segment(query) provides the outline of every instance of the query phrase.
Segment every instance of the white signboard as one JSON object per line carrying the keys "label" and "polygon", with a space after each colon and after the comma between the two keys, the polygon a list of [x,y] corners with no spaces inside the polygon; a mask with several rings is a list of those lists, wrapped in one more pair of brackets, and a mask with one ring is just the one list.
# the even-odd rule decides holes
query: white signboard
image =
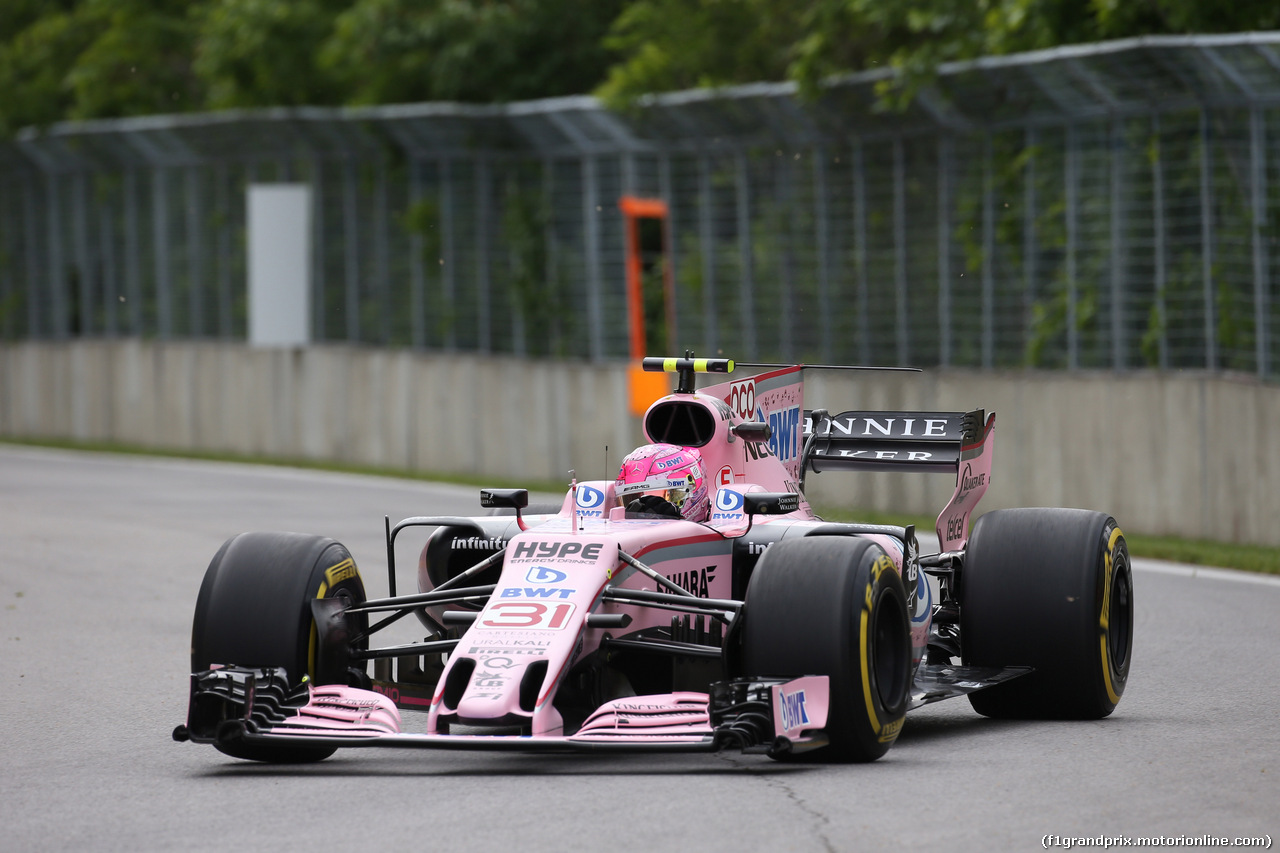
{"label": "white signboard", "polygon": [[248,319],[250,345],[266,347],[290,347],[307,345],[310,341],[311,190],[306,184],[262,184],[249,186],[247,191]]}

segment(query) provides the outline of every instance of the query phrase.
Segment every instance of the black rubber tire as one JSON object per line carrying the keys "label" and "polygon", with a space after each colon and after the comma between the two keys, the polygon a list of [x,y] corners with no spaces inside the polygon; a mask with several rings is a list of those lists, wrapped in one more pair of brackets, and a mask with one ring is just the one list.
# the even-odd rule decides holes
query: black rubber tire
{"label": "black rubber tire", "polygon": [[827,730],[831,746],[813,753],[813,757],[860,762],[874,761],[884,755],[899,735],[908,704],[911,673],[911,646],[905,593],[900,576],[883,550],[869,540],[825,535],[773,544],[759,561],[749,583],[744,603],[739,666],[743,675],[769,677],[829,676],[831,699]]}
{"label": "black rubber tire", "polygon": [[[199,592],[193,622],[191,649],[192,672],[201,672],[216,664],[254,668],[283,667],[295,685],[306,675],[316,684],[348,683],[348,672],[316,671],[316,634],[310,604],[311,599],[342,596],[357,604],[366,600],[363,582],[348,549],[332,539],[305,534],[272,532],[268,533],[242,533],[228,540],[211,561]],[[272,762],[301,762],[322,760],[335,750],[274,747],[238,744],[217,747],[233,757]]]}
{"label": "black rubber tire", "polygon": [[1132,572],[1125,540],[1114,520],[1104,513],[1070,509],[1035,508],[993,511],[979,518],[968,544],[959,591],[961,643],[964,663],[979,666],[1025,665],[1035,667],[1034,673],[970,694],[970,703],[980,714],[994,718],[1099,719],[1111,714],[1126,686],[1132,652],[1133,630]]}

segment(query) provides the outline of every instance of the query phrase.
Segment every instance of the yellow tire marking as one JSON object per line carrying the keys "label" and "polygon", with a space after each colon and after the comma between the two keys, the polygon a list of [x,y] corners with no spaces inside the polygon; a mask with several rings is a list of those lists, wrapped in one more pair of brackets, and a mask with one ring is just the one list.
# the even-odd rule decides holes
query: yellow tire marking
{"label": "yellow tire marking", "polygon": [[1108,638],[1109,634],[1109,613],[1112,582],[1113,554],[1117,541],[1123,534],[1117,526],[1110,537],[1108,544],[1108,549],[1104,556],[1105,577],[1104,582],[1104,597],[1100,619],[1100,647],[1105,688],[1109,699],[1113,705],[1118,704],[1119,698],[1115,691],[1111,677],[1111,664],[1109,654]]}
{"label": "yellow tire marking", "polygon": [[[861,615],[861,639],[860,656],[862,683],[865,703],[873,734],[879,736],[881,729],[875,709],[871,693],[867,655],[867,636],[869,616],[869,611],[864,608]],[[869,585],[867,593],[869,597],[871,593]]]}
{"label": "yellow tire marking", "polygon": [[349,558],[325,570],[325,577],[327,584],[331,586],[335,586],[342,581],[357,576],[358,573],[354,564],[353,558]]}
{"label": "yellow tire marking", "polygon": [[[353,558],[349,558],[327,569],[317,592],[316,599],[324,599],[332,583],[335,587],[340,581],[359,576],[358,570],[355,568]],[[313,677],[315,672],[318,633],[313,621],[310,632],[308,656],[308,676]]]}
{"label": "yellow tire marking", "polygon": [[892,722],[886,723],[879,738],[879,743],[891,743],[895,741],[903,726],[905,718],[903,717]]}
{"label": "yellow tire marking", "polygon": [[860,663],[864,700],[873,732],[881,743],[890,743],[895,740],[903,725],[903,718],[880,725],[871,691],[868,656],[869,649],[868,640],[869,615],[874,603],[874,586],[884,572],[894,570],[894,564],[888,556],[882,554],[872,566],[870,582],[866,589],[860,623]]}

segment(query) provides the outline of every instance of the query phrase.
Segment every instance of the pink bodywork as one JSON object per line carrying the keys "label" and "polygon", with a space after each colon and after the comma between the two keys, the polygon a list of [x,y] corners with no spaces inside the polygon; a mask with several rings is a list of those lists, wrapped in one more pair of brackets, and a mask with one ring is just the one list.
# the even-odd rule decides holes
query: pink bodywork
{"label": "pink bodywork", "polygon": [[401,731],[401,716],[393,701],[377,692],[337,685],[310,686],[310,701],[294,716],[272,726],[272,733],[285,735],[368,738],[397,734]]}
{"label": "pink bodywork", "polygon": [[[497,587],[451,654],[428,707],[427,734],[402,737],[455,739],[492,736],[448,734],[451,726],[500,726],[523,718],[534,740],[564,739],[564,724],[552,701],[568,668],[619,630],[587,626],[588,614],[628,613],[632,619],[625,632],[669,624],[670,612],[601,600],[606,588],[660,591],[652,579],[619,559],[620,549],[693,594],[706,599],[732,598],[732,544],[748,527],[781,523],[800,528],[824,524],[802,498],[796,511],[784,516],[759,516],[752,522],[743,511],[743,495],[753,492],[798,492],[804,406],[801,368],[786,368],[658,401],[702,404],[714,417],[715,433],[700,449],[711,495],[711,516],[706,524],[677,520],[628,519],[616,504],[614,480],[577,482],[567,493],[558,514],[509,538]],[[602,704],[569,740],[698,740],[711,735],[706,694],[676,693],[670,695],[620,698]],[[795,741],[825,726],[828,702],[826,677],[817,675],[773,688],[777,735]],[[949,508],[968,513],[989,481],[989,422],[982,442],[966,450],[968,463],[977,474],[979,485],[960,483]],[[921,576],[911,619],[915,662],[924,653],[931,617],[931,595]],[[730,431],[745,419],[770,423],[775,428],[768,444],[750,445]],[[868,534],[890,557],[902,574],[905,554],[893,535]],[[532,666],[545,662],[532,707],[521,705],[522,685]],[[418,574],[420,592],[433,588],[423,563]],[[450,674],[464,662],[472,670],[450,682]],[[454,698],[446,701],[447,685],[454,683]]]}
{"label": "pink bodywork", "polygon": [[[551,703],[560,677],[572,660],[595,649],[610,630],[585,626],[587,614],[629,612],[635,617],[628,630],[665,624],[670,614],[599,601],[606,586],[654,590],[654,582],[630,566],[618,567],[619,548],[645,563],[659,563],[665,576],[684,579],[709,575],[706,598],[727,598],[730,590],[731,540],[694,522],[580,518],[574,534],[572,521],[562,515],[516,536],[508,544],[501,579],[492,596],[456,648],[432,699],[427,731],[437,733],[440,714],[457,715],[458,722],[471,725],[527,713],[519,705],[521,681],[530,666],[543,660],[549,664],[531,715],[533,735],[560,735],[563,721]],[[476,661],[467,687],[453,708],[443,701],[449,670],[462,658]],[[591,485],[611,495],[611,481],[597,481]]]}
{"label": "pink bodywork", "polygon": [[[518,741],[533,746],[626,743],[671,744],[705,743],[714,733],[708,710],[709,698],[705,693],[688,692],[621,698],[604,703],[569,737],[538,735],[532,737],[401,733],[399,715],[390,699],[376,692],[350,687],[327,686],[311,688],[311,701],[285,722],[272,724],[272,736],[307,738],[342,738],[354,741],[415,744],[468,740],[473,742]],[[794,750],[826,742],[822,732],[829,714],[829,682],[827,676],[808,676],[771,687],[776,738],[785,738]]]}
{"label": "pink bodywork", "polygon": [[[743,511],[743,494],[754,491],[799,493],[798,481],[804,389],[799,368],[785,368],[748,379],[703,389],[697,394],[660,399],[698,402],[714,415],[715,434],[700,450],[712,492],[711,516],[707,525],[675,520],[633,520],[616,506],[613,480],[576,483],[566,496],[559,515],[510,539],[497,588],[453,653],[433,696],[428,717],[428,733],[443,732],[442,720],[475,725],[528,715],[534,737],[561,735],[564,723],[552,703],[560,678],[575,659],[596,649],[610,631],[585,625],[590,613],[631,613],[630,631],[667,624],[670,613],[600,601],[604,588],[656,590],[654,581],[618,559],[619,549],[660,571],[663,575],[699,597],[730,599],[733,539],[745,533],[749,520]],[[729,432],[749,411],[751,419],[778,424],[770,444],[753,446]],[[530,667],[541,660],[548,663],[532,712],[520,706],[521,683]],[[451,668],[463,659],[476,662],[465,689],[453,706],[444,701]],[[790,515],[756,519],[754,524],[820,522],[804,500]],[[901,571],[901,550],[895,545],[890,551]],[[429,589],[421,572],[420,589]]]}
{"label": "pink bodywork", "polygon": [[[612,480],[573,482],[557,513],[477,528],[476,520],[446,517],[405,520],[445,531],[468,526],[483,531],[460,547],[490,553],[460,578],[451,564],[450,577],[463,582],[502,562],[491,595],[486,588],[421,598],[412,603],[446,624],[470,624],[455,644],[427,642],[416,650],[451,648],[432,694],[400,696],[400,682],[381,676],[372,689],[309,685],[308,702],[281,721],[245,717],[242,736],[304,740],[309,745],[391,745],[493,749],[605,749],[632,744],[638,749],[717,749],[734,742],[779,753],[825,746],[831,698],[827,675],[807,675],[777,685],[760,673],[761,682],[716,685],[717,721],[713,724],[710,695],[691,691],[629,697],[625,677],[572,734],[552,701],[571,668],[615,637],[622,648],[641,642],[623,635],[671,625],[672,644],[696,614],[699,639],[709,614],[724,627],[739,614],[733,591],[734,544],[751,529],[778,525],[784,530],[746,540],[754,555],[786,537],[800,538],[828,523],[816,517],[800,489],[805,424],[802,367],[795,366],[664,398],[652,406],[702,407],[703,412],[669,411],[689,418],[691,433],[668,432],[696,436],[710,501],[709,519],[701,524],[679,518],[627,518]],[[932,623],[933,595],[918,564],[915,537],[893,528],[865,525],[825,530],[823,534],[856,535],[874,542],[887,554],[907,587],[914,666],[921,663]],[[958,551],[966,546],[971,513],[991,483],[994,414],[975,440],[961,448],[955,492],[936,522],[942,551]],[[745,497],[761,492],[799,494],[796,510],[786,515],[746,515]],[[425,733],[404,733],[398,705],[427,711]],[[658,595],[615,602],[629,590],[672,594],[669,583],[701,601],[700,606]],[[419,592],[433,591],[427,545],[418,566]],[[751,728],[763,712],[766,685],[773,721],[773,733]],[[733,429],[747,420],[771,425],[768,441],[747,441],[764,431]],[[664,604],[685,615],[678,626]],[[488,596],[482,609],[468,604]],[[668,644],[664,651],[688,651]]]}
{"label": "pink bodywork", "polygon": [[937,518],[936,529],[942,552],[963,550],[967,544],[971,514],[990,485],[994,436],[995,413],[988,417],[979,440],[961,448],[956,487],[952,498]]}

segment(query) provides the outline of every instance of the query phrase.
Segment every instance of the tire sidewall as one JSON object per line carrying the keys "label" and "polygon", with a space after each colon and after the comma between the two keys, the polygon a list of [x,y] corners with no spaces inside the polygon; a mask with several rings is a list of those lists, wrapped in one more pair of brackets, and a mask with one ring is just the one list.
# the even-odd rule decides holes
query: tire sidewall
{"label": "tire sidewall", "polygon": [[[851,652],[850,669],[857,668],[857,677],[845,680],[842,685],[843,692],[833,704],[833,709],[852,722],[859,752],[880,757],[893,745],[902,729],[910,693],[910,656],[909,627],[906,615],[906,596],[901,579],[891,559],[885,553],[868,551],[859,566],[853,586],[855,597],[861,589],[856,618],[850,629],[855,632],[847,647]],[[880,647],[892,640],[886,633],[907,639],[898,649]],[[900,621],[897,626],[888,625],[894,621]]]}
{"label": "tire sidewall", "polygon": [[315,672],[317,638],[310,606],[311,599],[342,596],[357,604],[366,600],[363,581],[349,551],[338,542],[323,537],[283,533],[243,533],[227,541],[211,561],[198,595],[192,634],[192,672],[199,672],[217,664],[253,667],[284,667],[295,682],[305,675],[321,683],[345,683],[345,674]]}
{"label": "tire sidewall", "polygon": [[[243,533],[226,541],[211,561],[201,585],[193,621],[191,651],[191,672],[202,672],[214,665],[233,665],[253,668],[282,667],[295,685],[305,676],[320,684],[347,682],[347,672],[316,672],[318,638],[311,609],[312,599],[342,597],[355,604],[365,601],[364,583],[348,550],[338,542],[323,537],[289,533]],[[310,763],[331,756],[336,748],[246,743],[234,740],[214,744],[220,752],[236,758],[274,763]],[[358,617],[357,631],[367,627],[367,617]]]}
{"label": "tire sidewall", "polygon": [[993,511],[980,518],[970,539],[959,590],[961,639],[965,664],[980,666],[1031,666],[1033,672],[969,695],[974,709],[987,716],[1007,718],[1098,719],[1111,713],[1125,690],[1132,656],[1133,618],[1132,573],[1127,548],[1115,520],[1103,513],[1042,508]]}
{"label": "tire sidewall", "polygon": [[1132,569],[1123,534],[1114,520],[1109,518],[1102,534],[1103,548],[1103,565],[1099,580],[1098,603],[1098,619],[1099,671],[1101,682],[1098,701],[1108,714],[1116,707],[1125,689],[1132,657],[1133,618]]}
{"label": "tire sidewall", "polygon": [[871,541],[839,537],[812,537],[773,545],[757,566],[746,593],[741,640],[734,668],[746,677],[792,678],[807,675],[828,675],[830,696],[827,733],[831,741],[827,756],[856,761],[876,760],[890,748],[900,732],[909,698],[910,674],[910,644],[904,587],[892,560]]}

